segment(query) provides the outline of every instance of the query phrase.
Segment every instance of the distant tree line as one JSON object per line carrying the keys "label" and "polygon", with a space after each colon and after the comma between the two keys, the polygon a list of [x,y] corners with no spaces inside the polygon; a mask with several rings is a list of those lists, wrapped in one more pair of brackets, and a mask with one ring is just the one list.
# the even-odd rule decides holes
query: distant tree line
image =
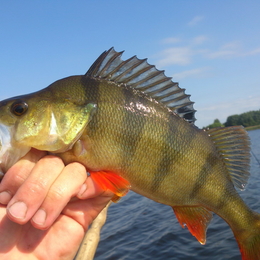
{"label": "distant tree line", "polygon": [[251,111],[237,115],[232,115],[228,117],[226,122],[223,124],[226,126],[242,125],[245,127],[251,126],[260,125],[260,110],[256,111]]}
{"label": "distant tree line", "polygon": [[247,112],[237,115],[232,115],[228,117],[226,122],[223,124],[217,119],[214,120],[213,124],[207,126],[206,128],[212,128],[217,127],[230,126],[241,125],[245,127],[260,125],[260,110],[256,110],[258,111],[251,111]]}
{"label": "distant tree line", "polygon": [[215,119],[213,123],[213,124],[208,125],[206,128],[210,128],[209,129],[217,127],[222,127],[225,125],[221,124],[222,123],[218,120],[220,119]]}

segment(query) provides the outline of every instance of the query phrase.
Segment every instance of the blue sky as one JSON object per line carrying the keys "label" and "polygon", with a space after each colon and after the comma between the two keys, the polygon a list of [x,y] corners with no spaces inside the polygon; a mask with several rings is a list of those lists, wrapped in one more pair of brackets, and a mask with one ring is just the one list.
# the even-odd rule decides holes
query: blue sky
{"label": "blue sky", "polygon": [[21,1],[0,1],[0,99],[32,92],[45,87],[57,79],[72,75],[84,74],[95,59],[104,51],[114,46],[117,51],[125,50],[123,60],[135,55],[141,58],[148,58],[148,62],[155,65],[169,76],[190,94],[196,110],[196,124],[200,127],[210,124],[217,118],[223,123],[229,115],[260,109],[260,1],[256,0],[243,1],[237,0],[218,1],[214,0],[165,0],[161,1],[145,0],[140,1],[135,0],[73,1],[64,0],[46,1],[29,0]]}

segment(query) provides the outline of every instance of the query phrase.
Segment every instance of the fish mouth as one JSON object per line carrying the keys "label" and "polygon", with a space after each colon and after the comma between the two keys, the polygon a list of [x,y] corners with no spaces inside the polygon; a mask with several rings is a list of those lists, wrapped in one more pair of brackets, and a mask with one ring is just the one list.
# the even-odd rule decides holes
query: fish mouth
{"label": "fish mouth", "polygon": [[0,180],[1,180],[7,170],[13,165],[32,148],[29,147],[21,146],[18,145],[20,144],[15,143],[14,139],[12,136],[12,132],[13,134],[12,128],[0,123]]}
{"label": "fish mouth", "polygon": [[2,178],[3,177],[7,162],[8,154],[9,149],[10,151],[11,145],[11,140],[10,129],[6,125],[0,124],[0,178]]}

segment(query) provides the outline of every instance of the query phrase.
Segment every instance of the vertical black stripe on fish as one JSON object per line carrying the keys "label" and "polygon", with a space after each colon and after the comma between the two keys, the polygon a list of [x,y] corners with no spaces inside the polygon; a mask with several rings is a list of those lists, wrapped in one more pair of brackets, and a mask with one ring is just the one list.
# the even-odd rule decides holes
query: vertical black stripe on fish
{"label": "vertical black stripe on fish", "polygon": [[124,99],[124,114],[122,122],[122,127],[121,140],[119,140],[119,143],[122,144],[121,151],[122,151],[121,164],[123,168],[124,168],[131,164],[132,159],[134,156],[143,132],[145,123],[146,123],[146,118],[138,108],[138,104],[141,103],[145,107],[146,107],[148,100],[138,95],[133,95],[132,90],[127,87],[123,87],[122,92]]}
{"label": "vertical black stripe on fish", "polygon": [[86,88],[84,88],[86,100],[89,103],[97,103],[100,98],[100,91],[99,87],[100,85],[100,81],[88,77],[82,76],[81,81],[82,85]]}
{"label": "vertical black stripe on fish", "polygon": [[154,177],[152,182],[151,189],[153,191],[155,191],[159,189],[161,184],[165,178],[166,178],[170,171],[173,161],[172,153],[170,150],[170,143],[172,142],[173,138],[173,133],[171,127],[172,123],[170,119],[171,115],[169,113],[169,120],[167,120],[167,126],[168,126],[164,139],[164,144],[162,148],[163,149],[159,151],[161,156],[157,167],[154,173],[153,174]]}
{"label": "vertical black stripe on fish", "polygon": [[154,173],[154,179],[152,185],[153,190],[159,189],[160,185],[167,176],[167,175],[171,173],[171,167],[176,168],[177,164],[183,165],[184,155],[189,148],[190,143],[193,141],[195,132],[193,127],[187,122],[184,122],[182,118],[178,117],[175,113],[170,112],[168,115],[168,130],[165,139],[165,145],[161,153],[163,155],[160,162],[157,167],[157,169]]}
{"label": "vertical black stripe on fish", "polygon": [[[231,182],[227,181],[222,183],[225,187],[223,189],[223,193],[222,193],[220,198],[219,196],[215,205],[218,210],[222,210],[226,205],[227,207],[227,198],[233,197],[231,198],[241,199],[238,195],[238,194],[234,188],[234,186],[231,180],[229,181]],[[231,196],[230,193],[233,193]]]}
{"label": "vertical black stripe on fish", "polygon": [[[91,77],[82,76],[81,81],[81,82],[84,87],[86,102],[89,103],[97,104],[100,98],[100,90],[99,85],[100,87],[100,82],[97,80],[90,78]],[[97,132],[96,130],[99,128],[99,120],[97,120],[97,115],[94,116],[96,117],[93,117],[93,121],[92,119],[89,124],[89,128],[88,135],[91,136]],[[99,113],[98,112],[98,107],[97,110],[96,109],[95,114]]]}
{"label": "vertical black stripe on fish", "polygon": [[[206,182],[209,176],[214,173],[213,169],[214,167],[218,162],[218,161],[213,153],[210,153],[207,157],[204,164],[201,169],[196,180],[192,190],[190,194],[190,197],[191,199],[196,197],[199,192],[204,188],[204,185],[206,185]],[[213,170],[209,170],[209,168],[211,169]]]}
{"label": "vertical black stripe on fish", "polygon": [[160,184],[170,172],[172,165],[174,169],[178,168],[178,164],[183,165],[184,155],[190,148],[190,144],[196,136],[193,128],[188,122],[184,122],[182,118],[180,118],[173,113],[168,113],[168,129],[166,139],[167,145],[163,148],[162,153],[166,155],[161,159],[161,161],[158,165],[156,172],[154,174],[154,178],[152,186],[154,190],[158,189],[160,186]]}

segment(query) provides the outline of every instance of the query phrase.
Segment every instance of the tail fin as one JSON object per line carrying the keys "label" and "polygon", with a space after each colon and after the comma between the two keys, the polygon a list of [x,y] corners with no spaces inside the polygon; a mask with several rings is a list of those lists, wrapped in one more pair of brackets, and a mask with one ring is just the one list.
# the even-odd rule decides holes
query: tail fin
{"label": "tail fin", "polygon": [[256,213],[255,212],[256,218],[256,222],[252,224],[252,228],[243,232],[242,232],[235,234],[236,239],[238,243],[242,257],[242,260],[260,260],[260,214]]}

